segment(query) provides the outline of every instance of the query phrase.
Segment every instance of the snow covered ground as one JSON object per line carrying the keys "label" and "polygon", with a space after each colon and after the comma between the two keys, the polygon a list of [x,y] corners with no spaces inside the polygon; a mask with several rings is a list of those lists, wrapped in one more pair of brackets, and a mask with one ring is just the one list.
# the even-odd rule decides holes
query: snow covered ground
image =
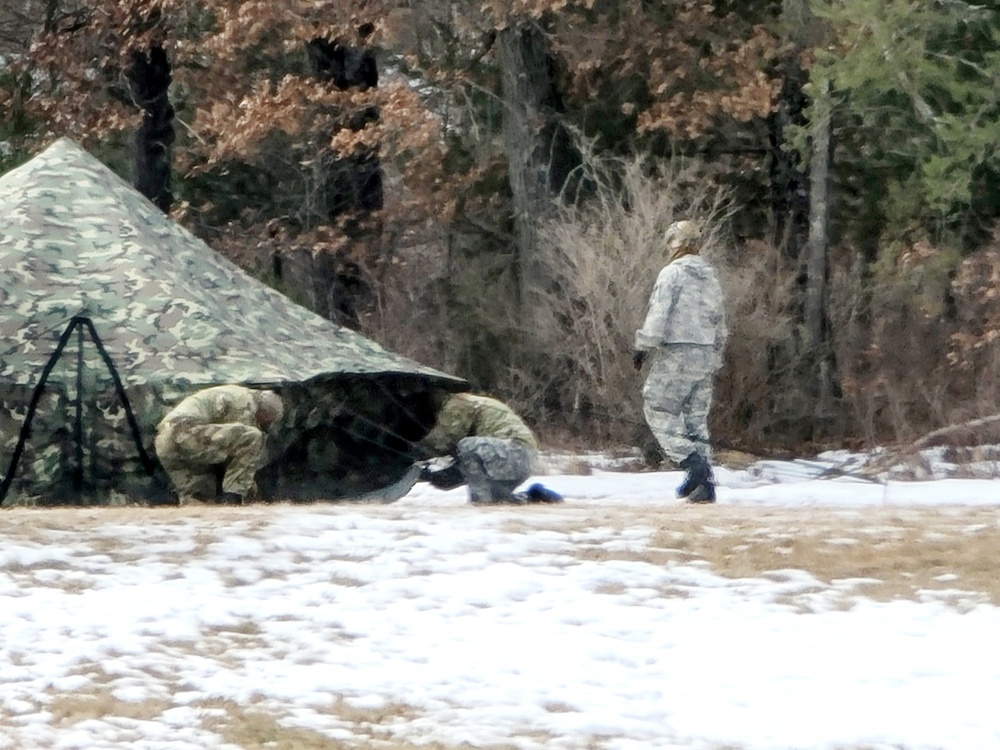
{"label": "snow covered ground", "polygon": [[[442,492],[421,484],[395,505],[252,506],[248,508],[9,510],[0,518],[0,748],[193,750],[199,748],[547,748],[629,750],[916,749],[980,750],[1000,747],[1000,613],[990,581],[1000,577],[991,554],[974,552],[1000,536],[1000,480],[947,478],[915,482],[810,478],[834,461],[760,463],[742,471],[718,469],[719,505],[683,506],[672,497],[681,473],[594,470],[589,474],[554,473],[536,478],[566,496],[562,505],[491,508],[468,507],[463,489]],[[744,574],[735,564],[752,550],[766,561]]]}

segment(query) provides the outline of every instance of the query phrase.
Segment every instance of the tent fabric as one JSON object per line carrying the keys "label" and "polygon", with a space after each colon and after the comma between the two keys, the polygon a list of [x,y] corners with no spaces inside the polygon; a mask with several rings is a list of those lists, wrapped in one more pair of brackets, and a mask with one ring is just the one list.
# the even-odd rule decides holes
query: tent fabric
{"label": "tent fabric", "polygon": [[451,377],[389,352],[356,332],[338,326],[297,305],[229,262],[164,214],[109,169],[70,140],[63,139],[0,179],[0,274],[5,281],[0,293],[1,380],[26,385],[46,360],[67,322],[76,314],[92,319],[127,385],[168,382],[207,385],[223,382],[266,383],[297,382],[332,372],[358,374],[404,372],[442,379]]}
{"label": "tent fabric", "polygon": [[[89,485],[101,485],[122,474],[136,474],[138,453],[125,425],[123,400],[114,385],[106,360],[112,361],[139,425],[142,442],[151,445],[153,428],[166,409],[191,390],[228,382],[277,388],[292,402],[276,450],[292,450],[303,429],[324,438],[326,455],[343,456],[327,427],[338,423],[341,430],[371,422],[388,434],[418,428],[384,423],[420,395],[435,389],[460,390],[465,381],[388,351],[367,338],[316,315],[246,273],[168,217],[101,162],[65,138],[0,178],[0,470],[4,471],[23,430],[27,406],[46,367],[51,368],[44,388],[37,394],[22,484],[43,486],[57,475],[75,472],[78,491],[84,462]],[[367,442],[375,454],[362,463],[373,467],[389,442],[374,435]],[[50,362],[61,338],[76,320],[90,323],[76,326],[57,362]],[[354,484],[338,485],[341,492],[371,488],[355,471]],[[326,466],[328,475],[344,474],[334,457]],[[405,452],[406,441],[395,435],[392,452]],[[395,469],[376,481],[392,481]],[[357,464],[359,445],[349,457]]]}

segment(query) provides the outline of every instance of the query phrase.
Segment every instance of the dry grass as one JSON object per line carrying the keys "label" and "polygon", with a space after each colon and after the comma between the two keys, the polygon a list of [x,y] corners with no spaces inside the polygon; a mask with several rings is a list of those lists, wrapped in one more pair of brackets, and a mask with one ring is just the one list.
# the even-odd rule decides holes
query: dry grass
{"label": "dry grass", "polygon": [[[202,712],[201,725],[205,730],[218,734],[223,741],[246,750],[468,750],[468,743],[458,745],[435,742],[409,742],[393,736],[392,726],[411,720],[420,714],[417,710],[404,704],[389,704],[377,709],[351,707],[338,700],[330,708],[330,713],[343,721],[353,729],[355,737],[350,740],[333,739],[320,732],[306,728],[286,726],[277,718],[261,708],[243,706],[230,701],[202,701],[192,706]],[[67,727],[82,721],[121,718],[154,722],[170,706],[168,701],[156,700],[129,702],[115,698],[109,691],[96,688],[83,693],[58,698],[47,704],[55,724]],[[514,750],[518,745],[504,743],[475,746],[480,750]],[[595,750],[605,746],[604,740],[616,739],[611,737],[594,737],[589,747]],[[573,710],[563,704],[551,703],[545,709],[557,713]],[[838,750],[871,750],[868,745],[838,746]],[[541,733],[532,737],[543,743],[556,739]],[[740,750],[740,746],[718,745],[713,750]]]}
{"label": "dry grass", "polygon": [[[559,530],[578,534],[600,526],[618,531],[641,526],[655,529],[650,543],[626,549],[608,549],[599,543],[577,545],[575,558],[588,561],[627,560],[662,566],[700,561],[708,564],[712,572],[732,579],[773,577],[776,571],[801,570],[813,575],[822,585],[849,584],[858,593],[879,601],[936,597],[962,608],[972,603],[987,602],[1000,606],[1000,507],[898,507],[843,509],[735,507],[731,506],[668,505],[658,509],[604,509],[560,519]],[[554,527],[550,513],[563,514],[565,508],[536,509],[530,516],[507,520],[501,528],[508,533],[525,533]],[[670,597],[687,595],[680,590],[662,592]],[[601,593],[616,594],[615,587],[609,587]]]}
{"label": "dry grass", "polygon": [[[507,519],[499,526],[505,533],[530,533],[541,528],[577,532],[600,526],[621,530],[639,525],[656,529],[650,544],[633,551],[613,551],[581,543],[574,554],[585,560],[631,559],[659,565],[705,561],[715,573],[732,578],[756,578],[773,571],[794,569],[808,572],[826,585],[849,579],[866,579],[863,593],[877,599],[918,598],[927,592],[956,591],[979,593],[984,600],[1000,605],[1000,577],[995,553],[1000,547],[1000,507],[890,507],[855,509],[773,508],[672,505],[648,509],[574,508],[566,505],[535,509],[530,515]],[[256,506],[248,508],[208,507],[158,509],[138,508],[64,509],[12,509],[3,513],[5,538],[45,544],[106,525],[172,525],[189,517],[246,522],[250,534],[267,524],[275,508]],[[116,560],[121,556],[131,559],[114,534],[87,534],[89,547]],[[191,553],[178,553],[178,559],[195,557],[218,537],[201,527],[192,537],[196,547]],[[5,569],[13,575],[31,575],[30,566],[10,565]],[[370,510],[389,518],[402,512],[389,507]],[[79,580],[48,584],[81,588]],[[50,560],[39,566],[51,569],[67,566]],[[346,578],[339,585],[358,584]]]}
{"label": "dry grass", "polygon": [[[335,740],[313,730],[284,726],[272,716],[261,711],[250,711],[232,702],[215,702],[201,707],[223,711],[222,715],[207,719],[205,723],[206,728],[219,733],[224,740],[246,750],[343,750],[361,748],[368,750],[454,750],[470,747],[466,744],[450,745],[436,742],[414,743],[401,740],[393,736],[392,726],[413,719],[420,712],[404,704],[389,704],[377,709],[365,709],[349,706],[338,699],[328,711],[351,726],[357,738],[350,741]],[[476,746],[484,750],[514,750],[515,745],[496,745]]]}
{"label": "dry grass", "polygon": [[237,706],[231,704],[226,707],[226,716],[213,719],[208,722],[208,727],[219,733],[226,742],[247,750],[330,750],[344,747],[343,743],[333,740],[318,732],[306,729],[283,727],[272,717],[265,714],[245,711]]}
{"label": "dry grass", "polygon": [[1000,606],[1000,563],[996,562],[1000,541],[1000,508],[889,508],[845,510],[736,508],[721,506],[682,506],[634,514],[632,523],[646,522],[657,530],[648,548],[634,552],[611,552],[600,549],[581,549],[579,556],[586,559],[636,559],[659,565],[700,560],[709,563],[713,572],[731,578],[752,578],[787,569],[804,570],[825,584],[852,579],[864,579],[863,594],[877,600],[916,599],[928,592],[962,591],[977,594],[984,600]]}
{"label": "dry grass", "polygon": [[[333,739],[317,731],[282,725],[276,717],[259,710],[249,709],[229,701],[207,701],[194,705],[203,712],[202,724],[205,730],[217,733],[227,742],[248,750],[332,750],[351,748],[367,748],[383,750],[450,750],[453,746],[438,743],[416,744],[394,739],[389,725],[409,720],[418,713],[404,704],[390,704],[378,709],[351,708],[339,700],[331,708],[331,713],[353,727],[357,739],[347,742]],[[129,702],[116,698],[107,690],[96,688],[81,693],[57,698],[47,705],[55,724],[67,727],[85,720],[119,718],[153,722],[171,705],[168,701],[156,700]],[[512,750],[514,745],[491,745],[484,750]]]}
{"label": "dry grass", "polygon": [[108,717],[117,717],[147,721],[154,721],[171,705],[169,701],[155,699],[135,702],[124,701],[115,697],[110,690],[94,687],[86,691],[58,697],[46,706],[53,716],[53,723],[64,726],[69,726],[88,719],[102,719]]}
{"label": "dry grass", "polygon": [[[172,526],[184,519],[223,519],[228,521],[245,520],[251,528],[263,528],[274,518],[265,505],[245,507],[212,506],[180,507],[109,506],[78,508],[36,508],[12,507],[0,509],[4,537],[27,541],[50,542],[55,538],[71,540],[76,532],[108,524],[139,525],[148,528],[155,528],[159,526]],[[209,542],[216,541],[215,537],[207,536],[203,541]]]}
{"label": "dry grass", "polygon": [[[202,701],[191,706],[201,712],[201,725],[205,730],[219,734],[223,740],[246,750],[326,750],[363,748],[367,750],[457,750],[468,745],[450,745],[437,742],[426,743],[408,742],[395,737],[395,728],[419,716],[419,710],[402,703],[393,703],[377,708],[362,708],[351,706],[337,698],[324,713],[337,718],[356,735],[350,741],[334,740],[318,731],[300,727],[286,726],[277,718],[260,707],[246,707],[227,700]],[[154,722],[172,705],[166,700],[123,701],[115,697],[109,689],[94,685],[85,691],[55,698],[46,705],[55,725],[66,727],[89,720],[128,719]],[[514,750],[515,745],[495,744],[480,747],[484,750]]]}

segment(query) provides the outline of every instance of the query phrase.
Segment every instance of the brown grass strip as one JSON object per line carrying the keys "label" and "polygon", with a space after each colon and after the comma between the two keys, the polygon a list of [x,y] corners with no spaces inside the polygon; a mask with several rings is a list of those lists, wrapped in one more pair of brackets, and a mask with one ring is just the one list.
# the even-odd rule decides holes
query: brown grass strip
{"label": "brown grass strip", "polygon": [[925,595],[920,592],[970,592],[985,601],[1000,605],[1000,564],[996,555],[1000,545],[1000,508],[884,508],[852,510],[766,509],[686,506],[668,509],[648,519],[656,530],[648,552],[642,554],[652,562],[667,560],[673,562],[706,561],[717,574],[732,578],[758,577],[772,571],[791,569],[806,571],[827,585],[847,579],[872,579],[876,582],[864,585],[864,594],[877,600],[916,599]]}

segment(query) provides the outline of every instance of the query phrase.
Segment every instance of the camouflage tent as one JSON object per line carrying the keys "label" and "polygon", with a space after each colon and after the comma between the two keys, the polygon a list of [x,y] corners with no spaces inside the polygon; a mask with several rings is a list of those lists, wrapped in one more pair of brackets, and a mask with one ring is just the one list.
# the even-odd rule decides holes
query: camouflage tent
{"label": "camouflage tent", "polygon": [[155,427],[162,415],[184,395],[205,386],[228,383],[273,387],[284,396],[287,412],[269,446],[269,462],[260,479],[264,498],[303,500],[352,498],[394,483],[412,462],[411,442],[424,434],[431,393],[463,388],[463,381],[387,351],[366,338],[315,315],[240,270],[165,215],[110,170],[71,141],[62,140],[0,179],[0,472],[3,503],[162,501],[167,484],[151,448]]}

